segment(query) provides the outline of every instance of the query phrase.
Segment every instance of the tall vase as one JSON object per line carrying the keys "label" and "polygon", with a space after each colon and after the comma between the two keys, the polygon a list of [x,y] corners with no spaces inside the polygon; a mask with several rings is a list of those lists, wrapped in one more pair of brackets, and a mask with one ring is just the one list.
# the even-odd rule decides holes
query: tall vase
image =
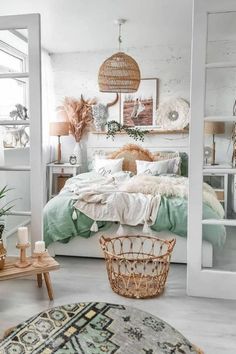
{"label": "tall vase", "polygon": [[76,157],[76,163],[78,164],[82,164],[82,151],[81,147],[80,142],[76,142],[75,145],[73,152],[73,153]]}
{"label": "tall vase", "polygon": [[2,235],[4,230],[4,225],[2,224],[0,224],[0,269],[1,271],[4,267],[5,263],[6,253],[7,253],[5,248],[4,247],[2,239]]}

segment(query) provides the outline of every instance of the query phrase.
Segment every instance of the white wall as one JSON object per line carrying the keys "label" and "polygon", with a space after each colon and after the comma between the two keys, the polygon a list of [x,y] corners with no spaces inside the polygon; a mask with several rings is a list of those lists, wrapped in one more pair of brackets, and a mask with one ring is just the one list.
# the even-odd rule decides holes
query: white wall
{"label": "white wall", "polygon": [[[169,45],[165,47],[164,45],[153,47],[132,48],[124,50],[136,59],[140,67],[142,77],[156,77],[160,79],[159,96],[160,102],[169,97],[179,96],[189,100],[190,64],[191,47],[186,47]],[[60,54],[55,54],[51,55],[54,74],[54,86],[55,90],[56,104],[59,105],[64,96],[71,96],[79,98],[81,93],[87,98],[97,97],[99,101],[105,103],[112,99],[114,95],[99,92],[97,81],[97,76],[100,65],[113,52],[109,51],[99,51],[97,52],[87,52]],[[135,142],[126,136],[116,137],[114,142],[103,137],[90,134],[86,140],[87,146],[121,146],[125,143]],[[63,159],[67,162],[69,155],[73,152],[74,144],[74,140],[72,136],[62,138]],[[143,145],[148,146],[163,146],[170,145],[170,141],[157,135],[150,137],[146,137]],[[119,120],[119,106],[118,104],[110,109],[110,119]],[[168,139],[177,139],[176,143],[180,144],[181,137],[169,136]],[[187,140],[185,136],[181,144],[186,146]]]}
{"label": "white wall", "polygon": [[[182,44],[177,45],[161,45],[153,47],[131,48],[124,50],[129,54],[133,56],[139,64],[141,71],[143,77],[155,77],[159,78],[159,103],[171,97],[182,97],[189,100],[190,92],[190,72],[191,48]],[[59,105],[65,96],[71,96],[79,98],[81,93],[86,97],[97,97],[100,102],[107,102],[115,96],[113,95],[100,93],[98,88],[97,79],[97,74],[100,66],[104,59],[113,53],[109,51],[98,51],[94,52],[86,52],[51,54],[54,77],[54,85],[56,101],[56,105]],[[207,81],[206,115],[210,115],[231,114],[234,100],[236,96],[236,69],[225,69],[217,73],[213,70],[208,72]],[[208,47],[208,62],[219,60],[221,61],[236,60],[236,46],[234,41],[210,41]],[[231,158],[232,148],[230,144],[230,139],[231,125],[227,125],[225,135],[216,137],[217,145],[216,157],[219,163],[230,162]],[[185,145],[189,144],[186,138],[182,140],[180,136],[160,136],[157,135],[145,138],[144,146],[170,146]],[[84,141],[84,147],[99,146],[121,146],[125,143],[134,142],[126,136],[116,137],[114,143],[104,137],[89,134],[89,135]],[[73,151],[74,143],[73,136],[62,138],[63,158],[66,162],[69,156]],[[110,109],[110,119],[119,120],[118,104]],[[206,145],[211,145],[211,137],[206,136]]]}

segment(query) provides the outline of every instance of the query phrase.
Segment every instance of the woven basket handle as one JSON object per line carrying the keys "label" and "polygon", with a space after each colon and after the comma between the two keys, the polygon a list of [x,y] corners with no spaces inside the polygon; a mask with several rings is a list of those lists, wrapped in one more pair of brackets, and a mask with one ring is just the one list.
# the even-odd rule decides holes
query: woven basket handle
{"label": "woven basket handle", "polygon": [[174,247],[176,243],[176,239],[174,238],[169,241],[170,249],[169,247],[169,252],[172,252]]}
{"label": "woven basket handle", "polygon": [[99,240],[101,246],[103,250],[106,250],[106,246],[107,242],[108,242],[112,239],[110,237],[106,237],[102,235]]}

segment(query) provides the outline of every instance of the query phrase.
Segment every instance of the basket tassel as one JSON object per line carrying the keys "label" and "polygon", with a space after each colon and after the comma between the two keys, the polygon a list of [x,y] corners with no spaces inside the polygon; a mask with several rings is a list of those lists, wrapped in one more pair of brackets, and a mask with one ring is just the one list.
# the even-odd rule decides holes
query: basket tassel
{"label": "basket tassel", "polygon": [[98,230],[98,226],[96,221],[94,221],[90,229],[90,231],[97,232]]}
{"label": "basket tassel", "polygon": [[120,224],[119,228],[118,228],[116,233],[118,236],[122,236],[125,235],[125,232],[122,224]]}
{"label": "basket tassel", "polygon": [[75,208],[72,214],[72,220],[77,220],[77,213]]}
{"label": "basket tassel", "polygon": [[146,220],[143,227],[143,233],[148,234],[150,233],[150,229]]}

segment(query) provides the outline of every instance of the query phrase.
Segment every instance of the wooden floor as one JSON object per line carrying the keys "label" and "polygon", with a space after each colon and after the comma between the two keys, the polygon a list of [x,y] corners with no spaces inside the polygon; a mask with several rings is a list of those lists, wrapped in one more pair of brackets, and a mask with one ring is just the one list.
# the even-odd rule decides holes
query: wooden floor
{"label": "wooden floor", "polygon": [[191,341],[205,350],[205,354],[236,354],[236,301],[231,301],[186,297],[186,265],[172,265],[165,293],[159,298],[144,300],[127,299],[113,293],[108,284],[105,267],[103,260],[63,257],[57,257],[62,269],[51,273],[55,296],[55,302],[49,302],[45,286],[37,289],[35,279],[30,278],[2,281],[0,285],[0,336],[4,330],[21,322],[33,315],[51,306],[77,302],[96,301],[126,304],[149,312],[161,318],[176,328]]}

